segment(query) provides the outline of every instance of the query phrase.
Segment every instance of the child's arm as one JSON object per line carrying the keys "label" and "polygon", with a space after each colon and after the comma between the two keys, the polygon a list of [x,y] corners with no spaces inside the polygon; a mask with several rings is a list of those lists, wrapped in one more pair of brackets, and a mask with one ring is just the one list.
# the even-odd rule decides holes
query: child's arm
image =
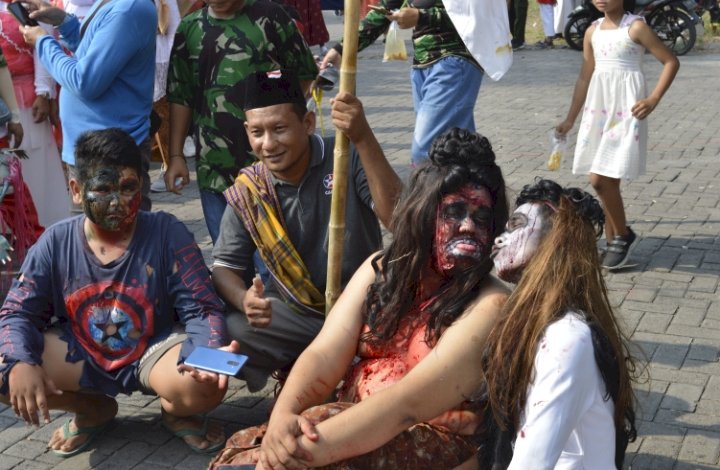
{"label": "child's arm", "polygon": [[584,37],[583,54],[583,64],[575,86],[571,103],[568,113],[564,121],[559,124],[556,128],[556,134],[559,136],[565,136],[572,128],[580,112],[585,101],[589,85],[595,66],[594,58],[591,41],[592,34],[597,26],[591,25],[587,30]]}
{"label": "child's arm", "polygon": [[663,64],[663,70],[653,91],[647,98],[639,100],[632,108],[631,111],[634,117],[641,120],[646,118],[654,109],[673,81],[679,68],[679,62],[677,58],[646,23],[641,21],[634,21],[629,30],[629,36],[635,42],[645,47],[657,60]]}

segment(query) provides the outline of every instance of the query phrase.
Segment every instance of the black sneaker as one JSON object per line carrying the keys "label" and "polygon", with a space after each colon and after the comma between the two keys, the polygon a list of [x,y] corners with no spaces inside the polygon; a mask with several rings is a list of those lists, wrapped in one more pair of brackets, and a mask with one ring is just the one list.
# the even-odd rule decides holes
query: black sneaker
{"label": "black sneaker", "polygon": [[607,251],[602,261],[602,266],[612,271],[624,267],[627,263],[631,253],[638,239],[635,233],[628,227],[628,234],[625,236],[615,236],[613,240],[607,244]]}
{"label": "black sneaker", "polygon": [[512,48],[514,51],[522,49],[525,47],[525,43],[524,42],[516,41],[515,39],[511,39],[511,44]]}

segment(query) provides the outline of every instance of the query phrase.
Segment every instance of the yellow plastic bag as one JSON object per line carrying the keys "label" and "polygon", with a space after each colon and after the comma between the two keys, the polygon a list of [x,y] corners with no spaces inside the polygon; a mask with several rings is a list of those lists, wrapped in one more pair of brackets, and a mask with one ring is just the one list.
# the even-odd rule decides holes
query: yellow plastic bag
{"label": "yellow plastic bag", "polygon": [[394,60],[405,61],[408,57],[404,40],[401,38],[400,34],[399,27],[396,21],[393,21],[390,25],[386,36],[385,49],[384,51],[383,62],[393,61]]}
{"label": "yellow plastic bag", "polygon": [[566,150],[567,144],[566,138],[557,136],[554,129],[548,133],[551,148],[550,155],[547,162],[547,166],[549,170],[554,171],[558,170],[560,167]]}

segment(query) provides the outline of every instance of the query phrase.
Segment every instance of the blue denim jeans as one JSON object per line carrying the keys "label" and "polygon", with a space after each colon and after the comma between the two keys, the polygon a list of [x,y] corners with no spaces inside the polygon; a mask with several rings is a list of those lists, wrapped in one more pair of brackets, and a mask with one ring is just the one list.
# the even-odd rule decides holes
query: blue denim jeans
{"label": "blue denim jeans", "polygon": [[213,245],[215,244],[219,235],[220,223],[227,204],[226,200],[223,194],[207,190],[203,190],[199,190],[202,210],[205,220]]}
{"label": "blue denim jeans", "polygon": [[467,60],[454,56],[448,56],[425,68],[412,68],[411,78],[414,108],[416,113],[416,120],[412,145],[412,164],[417,165],[427,160],[431,143],[438,135],[453,127],[463,128],[475,132],[475,124],[473,114],[483,75],[482,70]]}

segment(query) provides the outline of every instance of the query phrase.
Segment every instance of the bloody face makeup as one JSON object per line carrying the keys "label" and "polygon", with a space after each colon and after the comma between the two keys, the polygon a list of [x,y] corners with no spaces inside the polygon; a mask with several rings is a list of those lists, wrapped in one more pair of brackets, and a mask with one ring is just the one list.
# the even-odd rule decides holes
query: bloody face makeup
{"label": "bloody face makeup", "polygon": [[436,230],[434,242],[434,269],[444,276],[458,269],[464,270],[469,268],[485,259],[489,254],[492,237],[492,225],[493,215],[491,194],[487,189],[470,185],[465,185],[456,192],[448,194],[443,197],[439,206],[436,221]]}
{"label": "bloody face makeup", "polygon": [[505,232],[495,239],[493,250],[494,262],[497,274],[502,279],[508,282],[518,283],[524,269],[537,251],[544,235],[546,224],[546,216],[541,203],[525,203],[518,207],[508,221]]}
{"label": "bloody face makeup", "polygon": [[98,168],[94,173],[84,184],[82,188],[82,196],[84,212],[88,219],[100,228],[109,231],[121,231],[130,227],[136,219],[141,200],[141,183],[136,171],[126,167]]}

